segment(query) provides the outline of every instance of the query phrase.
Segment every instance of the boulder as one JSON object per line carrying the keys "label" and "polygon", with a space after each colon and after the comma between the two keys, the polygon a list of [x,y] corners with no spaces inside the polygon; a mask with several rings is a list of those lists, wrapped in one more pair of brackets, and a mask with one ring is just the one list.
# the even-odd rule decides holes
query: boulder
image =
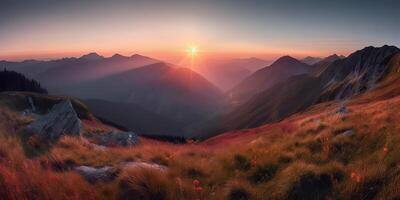
{"label": "boulder", "polygon": [[81,122],[76,113],[70,101],[66,100],[54,105],[48,113],[44,115],[38,116],[37,119],[27,126],[26,130],[31,133],[38,134],[41,138],[46,139],[54,140],[58,139],[61,135],[68,135],[79,136],[81,128]]}
{"label": "boulder", "polygon": [[103,167],[99,168],[96,168],[88,166],[79,166],[74,169],[80,174],[80,175],[88,181],[88,182],[93,183],[100,181],[110,181],[114,180],[117,176],[119,172],[116,168],[108,166]]}
{"label": "boulder", "polygon": [[139,139],[137,135],[135,133],[131,132],[126,132],[113,130],[107,133],[105,133],[94,136],[94,139],[97,144],[104,146],[132,146],[138,143],[139,143]]}

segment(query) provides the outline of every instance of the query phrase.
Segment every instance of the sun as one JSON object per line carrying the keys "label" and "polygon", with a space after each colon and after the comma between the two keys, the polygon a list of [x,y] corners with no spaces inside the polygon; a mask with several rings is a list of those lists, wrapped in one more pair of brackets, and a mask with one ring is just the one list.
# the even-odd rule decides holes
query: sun
{"label": "sun", "polygon": [[197,55],[198,50],[197,49],[196,47],[189,47],[188,52],[190,56],[195,57],[193,56]]}

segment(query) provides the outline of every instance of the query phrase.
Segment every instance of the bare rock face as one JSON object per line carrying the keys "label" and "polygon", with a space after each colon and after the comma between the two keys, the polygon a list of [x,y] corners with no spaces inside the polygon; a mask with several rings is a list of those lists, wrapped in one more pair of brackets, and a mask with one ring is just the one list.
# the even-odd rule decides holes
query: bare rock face
{"label": "bare rock face", "polygon": [[78,166],[80,167],[76,167],[75,170],[76,171],[89,182],[92,183],[94,183],[100,181],[110,181],[114,179],[118,174],[119,173],[117,169],[113,167],[107,166],[99,168],[96,168],[88,166]]}
{"label": "bare rock face", "polygon": [[42,138],[47,139],[54,140],[58,139],[61,135],[67,135],[80,136],[81,122],[76,113],[70,101],[66,100],[54,105],[48,113],[44,115],[40,116],[34,121],[26,127],[26,130],[32,133],[37,134]]}
{"label": "bare rock face", "polygon": [[125,132],[112,130],[111,132],[95,136],[95,140],[97,144],[104,146],[132,146],[139,143],[139,138],[135,133],[131,132]]}

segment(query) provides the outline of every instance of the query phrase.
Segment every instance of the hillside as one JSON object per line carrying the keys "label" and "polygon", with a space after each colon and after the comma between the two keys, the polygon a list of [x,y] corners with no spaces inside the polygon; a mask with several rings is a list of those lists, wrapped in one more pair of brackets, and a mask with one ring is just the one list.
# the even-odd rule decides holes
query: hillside
{"label": "hillside", "polygon": [[84,101],[85,103],[94,115],[111,122],[115,123],[131,130],[138,134],[143,135],[162,135],[169,136],[167,135],[182,136],[182,128],[184,125],[174,121],[169,118],[155,113],[145,109],[139,106],[134,104],[124,103],[118,102],[118,103],[102,100],[90,99]]}
{"label": "hillside", "polygon": [[[400,120],[400,76],[398,72],[400,64],[400,53],[389,61],[390,70],[377,87],[362,94],[348,99],[344,109],[341,101],[331,101],[312,106],[304,112],[296,114],[279,122],[266,124],[257,128],[228,132],[199,143],[182,144],[178,145],[151,140],[145,140],[133,148],[94,148],[76,137],[62,137],[50,150],[35,157],[27,157],[22,144],[14,130],[24,125],[26,119],[19,114],[0,107],[0,146],[2,158],[8,162],[0,162],[0,180],[2,197],[53,199],[59,199],[73,192],[76,199],[128,199],[133,197],[147,199],[252,199],[256,200],[271,199],[283,200],[288,199],[395,199],[400,196],[398,189],[398,169],[400,150],[399,124],[392,122]],[[117,169],[111,178],[94,182],[88,181],[74,168],[82,165],[104,170],[115,165]],[[123,168],[121,164],[126,162],[147,163],[141,168]]]}

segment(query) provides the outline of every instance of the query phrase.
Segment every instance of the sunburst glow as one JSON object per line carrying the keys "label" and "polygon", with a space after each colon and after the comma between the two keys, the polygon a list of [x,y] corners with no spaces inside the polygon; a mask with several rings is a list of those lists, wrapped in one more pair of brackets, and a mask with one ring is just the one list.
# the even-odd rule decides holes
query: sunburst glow
{"label": "sunburst glow", "polygon": [[189,55],[193,57],[193,56],[197,55],[198,51],[196,47],[190,47],[188,50]]}

